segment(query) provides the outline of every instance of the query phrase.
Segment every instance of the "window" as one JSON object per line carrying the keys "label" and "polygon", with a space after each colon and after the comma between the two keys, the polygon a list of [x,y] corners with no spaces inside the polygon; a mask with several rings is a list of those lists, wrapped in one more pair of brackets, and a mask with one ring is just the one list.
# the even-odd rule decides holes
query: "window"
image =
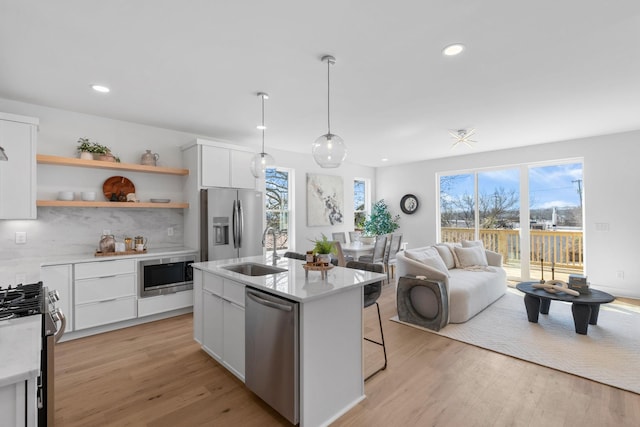
{"label": "window", "polygon": [[362,228],[362,224],[364,223],[367,213],[366,207],[367,205],[367,187],[365,179],[354,179],[354,191],[353,195],[354,207],[354,228]]}
{"label": "window", "polygon": [[[278,233],[277,246],[277,250],[289,248],[289,236],[291,216],[290,210],[293,202],[290,197],[294,194],[291,189],[292,175],[292,171],[284,168],[268,168],[265,174],[265,204],[266,226],[271,227]],[[265,243],[268,250],[273,248],[272,239],[267,239]]]}

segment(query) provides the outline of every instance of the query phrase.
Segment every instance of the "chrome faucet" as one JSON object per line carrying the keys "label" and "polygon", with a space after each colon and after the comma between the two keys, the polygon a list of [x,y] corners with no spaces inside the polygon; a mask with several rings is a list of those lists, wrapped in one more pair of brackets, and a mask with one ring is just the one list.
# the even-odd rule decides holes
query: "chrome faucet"
{"label": "chrome faucet", "polygon": [[273,265],[276,265],[276,261],[281,257],[276,253],[277,242],[276,233],[275,229],[271,227],[267,227],[264,232],[263,234],[262,241],[262,246],[266,248],[266,238],[267,234],[271,233],[273,237],[273,248],[272,261]]}

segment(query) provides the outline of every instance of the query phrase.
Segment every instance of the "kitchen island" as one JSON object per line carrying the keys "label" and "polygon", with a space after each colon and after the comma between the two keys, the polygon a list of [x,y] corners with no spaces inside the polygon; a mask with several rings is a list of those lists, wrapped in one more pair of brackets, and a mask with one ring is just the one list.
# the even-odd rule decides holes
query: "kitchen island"
{"label": "kitchen island", "polygon": [[194,337],[205,351],[243,381],[245,372],[245,286],[299,303],[298,349],[299,353],[299,420],[301,426],[317,426],[330,424],[364,398],[363,361],[362,345],[363,335],[363,319],[362,315],[363,297],[362,286],[386,279],[385,275],[357,270],[335,267],[328,271],[326,279],[321,279],[321,272],[303,270],[304,261],[281,258],[274,265],[284,271],[278,273],[254,276],[232,271],[226,268],[231,265],[254,263],[274,267],[270,256],[250,257],[193,264],[194,272]]}

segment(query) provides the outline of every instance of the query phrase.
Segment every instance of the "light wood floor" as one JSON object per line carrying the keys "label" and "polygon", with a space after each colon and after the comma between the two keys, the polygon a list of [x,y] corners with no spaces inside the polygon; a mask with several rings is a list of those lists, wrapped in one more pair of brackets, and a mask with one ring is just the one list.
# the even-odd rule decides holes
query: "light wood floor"
{"label": "light wood floor", "polygon": [[[628,392],[492,352],[389,321],[396,313],[394,287],[386,285],[380,301],[389,361],[388,368],[370,379],[365,386],[367,398],[337,421],[334,426],[636,426],[640,419],[640,395]],[[270,426],[289,425],[286,421],[245,388],[242,383],[206,355],[192,339],[192,315],[183,316],[59,344],[56,348],[56,426]],[[382,360],[380,347],[365,342],[365,369],[371,372]],[[375,307],[365,310],[365,334],[376,337],[378,329]]]}

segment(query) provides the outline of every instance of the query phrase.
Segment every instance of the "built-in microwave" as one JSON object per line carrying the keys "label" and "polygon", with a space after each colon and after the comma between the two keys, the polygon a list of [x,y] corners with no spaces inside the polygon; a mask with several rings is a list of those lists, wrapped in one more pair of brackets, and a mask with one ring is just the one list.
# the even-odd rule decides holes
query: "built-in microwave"
{"label": "built-in microwave", "polygon": [[176,256],[172,257],[139,260],[139,293],[140,297],[147,297],[173,293],[186,290],[193,288],[193,271],[191,265],[195,260],[195,256]]}

